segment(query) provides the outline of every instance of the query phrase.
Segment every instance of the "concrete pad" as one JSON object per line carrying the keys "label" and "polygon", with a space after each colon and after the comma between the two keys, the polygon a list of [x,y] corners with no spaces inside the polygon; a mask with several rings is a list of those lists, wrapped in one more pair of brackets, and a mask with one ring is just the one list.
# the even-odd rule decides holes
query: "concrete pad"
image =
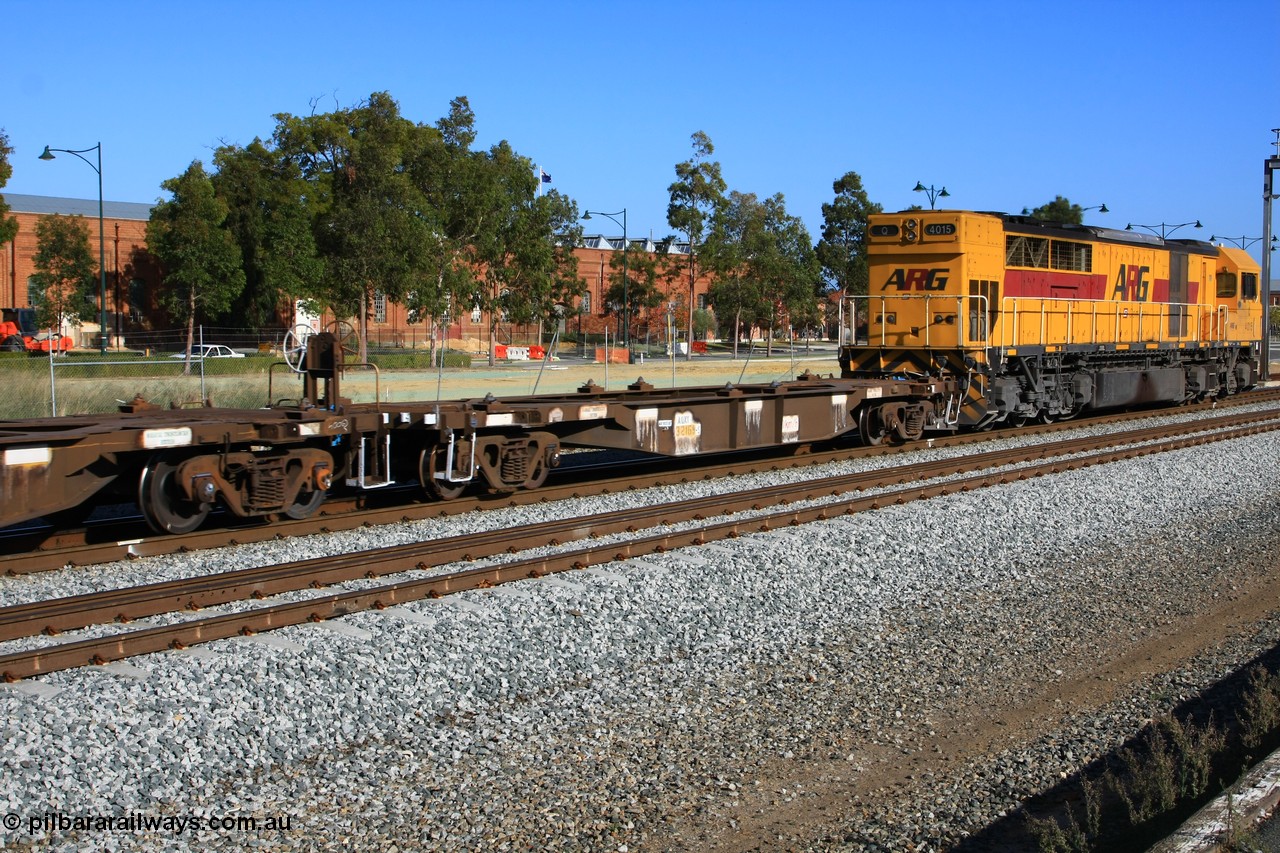
{"label": "concrete pad", "polygon": [[290,651],[302,651],[304,647],[298,643],[273,634],[267,633],[233,638],[244,643],[250,643]]}
{"label": "concrete pad", "polygon": [[370,612],[382,615],[389,616],[408,622],[430,626],[436,623],[436,619],[424,613],[401,606],[394,606],[380,610],[375,610]]}
{"label": "concrete pad", "polygon": [[540,579],[541,583],[557,587],[574,592],[582,592],[586,589],[581,585],[574,582],[558,576],[551,576]]}
{"label": "concrete pad", "polygon": [[16,693],[44,701],[51,699],[62,693],[64,689],[41,681],[29,680],[24,680],[11,683],[0,682],[0,686]]}
{"label": "concrete pad", "polygon": [[146,680],[151,674],[149,670],[137,666],[124,661],[115,661],[100,665],[97,669],[114,675],[139,681]]}
{"label": "concrete pad", "polygon": [[332,632],[345,636],[364,641],[370,641],[373,637],[372,632],[347,623],[340,620],[325,620],[315,624],[319,627]]}

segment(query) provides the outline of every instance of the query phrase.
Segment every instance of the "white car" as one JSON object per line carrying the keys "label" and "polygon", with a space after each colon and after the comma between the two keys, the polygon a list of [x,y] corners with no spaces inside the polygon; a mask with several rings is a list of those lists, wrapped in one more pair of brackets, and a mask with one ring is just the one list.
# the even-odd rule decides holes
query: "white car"
{"label": "white car", "polygon": [[[208,358],[245,358],[244,354],[233,350],[229,347],[222,345],[198,345],[191,350],[191,360],[198,360]],[[171,359],[186,359],[187,355],[184,351],[170,355]]]}

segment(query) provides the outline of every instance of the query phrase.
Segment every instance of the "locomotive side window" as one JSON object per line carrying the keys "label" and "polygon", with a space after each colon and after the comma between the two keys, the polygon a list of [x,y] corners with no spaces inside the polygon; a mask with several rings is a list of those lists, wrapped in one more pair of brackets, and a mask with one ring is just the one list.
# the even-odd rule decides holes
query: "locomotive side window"
{"label": "locomotive side window", "polygon": [[1217,274],[1217,279],[1216,294],[1217,298],[1232,298],[1236,296],[1237,281],[1234,273],[1224,271]]}
{"label": "locomotive side window", "polygon": [[1008,235],[1006,241],[1006,265],[1011,266],[1043,268],[1048,268],[1048,240],[1044,238],[1038,238],[1019,235]]}
{"label": "locomotive side window", "polygon": [[1051,266],[1054,269],[1085,272],[1092,272],[1092,248],[1091,244],[1059,240],[1053,240],[1051,246]]}
{"label": "locomotive side window", "polygon": [[1247,300],[1257,300],[1258,296],[1258,275],[1251,272],[1243,272],[1241,275],[1242,293],[1242,297]]}

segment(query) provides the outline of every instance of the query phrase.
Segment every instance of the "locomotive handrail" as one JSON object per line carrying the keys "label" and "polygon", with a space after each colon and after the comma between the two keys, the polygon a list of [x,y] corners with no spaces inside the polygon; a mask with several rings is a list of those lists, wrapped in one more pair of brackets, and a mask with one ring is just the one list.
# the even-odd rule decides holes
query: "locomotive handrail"
{"label": "locomotive handrail", "polygon": [[[1226,340],[1232,311],[1221,305],[1208,318],[1207,328],[1193,328],[1189,321],[1203,306],[1197,303],[1145,302],[1059,297],[1004,296],[1000,301],[1001,309],[992,320],[986,295],[972,294],[936,296],[931,294],[845,295],[840,302],[840,340],[843,345],[888,347],[893,328],[882,319],[885,315],[905,308],[907,303],[924,301],[924,315],[922,324],[925,349],[935,345],[932,313],[939,300],[956,307],[957,347],[1000,347],[1070,345],[1106,346],[1125,343],[1129,336],[1123,329],[1131,322],[1132,342],[1162,344],[1195,340],[1215,344]],[[1050,341],[1053,315],[1063,316],[1065,331],[1060,341]],[[1020,336],[1025,322],[1034,322],[1035,341]],[[869,328],[877,311],[880,318],[874,340]],[[1109,335],[1102,327],[1103,322],[1110,326]],[[858,303],[866,305],[860,317]],[[1087,334],[1079,325],[1088,322]]]}
{"label": "locomotive handrail", "polygon": [[[859,335],[857,325],[858,313],[856,305],[858,301],[866,301],[866,321],[869,328],[872,311],[872,300],[879,300],[881,318],[889,311],[888,304],[892,301],[923,300],[925,316],[922,325],[924,332],[924,346],[929,349],[933,344],[931,330],[934,323],[930,315],[934,309],[930,302],[942,301],[949,306],[953,301],[955,305],[955,323],[957,331],[957,346],[980,346],[985,348],[990,345],[990,329],[986,320],[989,314],[988,297],[978,294],[950,294],[939,296],[928,294],[894,294],[890,295],[846,294],[840,302],[840,341],[842,345],[858,345],[861,338],[863,345],[871,345],[869,330],[865,336]],[[879,323],[879,347],[887,346],[887,324],[881,319]],[[855,303],[850,305],[848,323],[844,316],[846,302]],[[964,309],[967,301],[970,310]],[[978,311],[972,310],[976,304]]]}

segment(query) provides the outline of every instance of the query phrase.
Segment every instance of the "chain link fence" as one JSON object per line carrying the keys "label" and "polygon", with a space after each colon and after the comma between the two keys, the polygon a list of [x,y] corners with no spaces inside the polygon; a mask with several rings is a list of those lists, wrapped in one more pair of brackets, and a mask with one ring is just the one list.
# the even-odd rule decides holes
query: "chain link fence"
{"label": "chain link fence", "polygon": [[[126,347],[117,339],[102,351],[0,352],[0,420],[114,412],[139,397],[162,407],[200,406],[207,400],[224,407],[260,407],[268,404],[268,376],[274,364],[280,363],[284,332],[197,328],[192,351],[188,357],[185,330],[143,332],[130,336]],[[291,393],[295,383],[285,380]]]}

